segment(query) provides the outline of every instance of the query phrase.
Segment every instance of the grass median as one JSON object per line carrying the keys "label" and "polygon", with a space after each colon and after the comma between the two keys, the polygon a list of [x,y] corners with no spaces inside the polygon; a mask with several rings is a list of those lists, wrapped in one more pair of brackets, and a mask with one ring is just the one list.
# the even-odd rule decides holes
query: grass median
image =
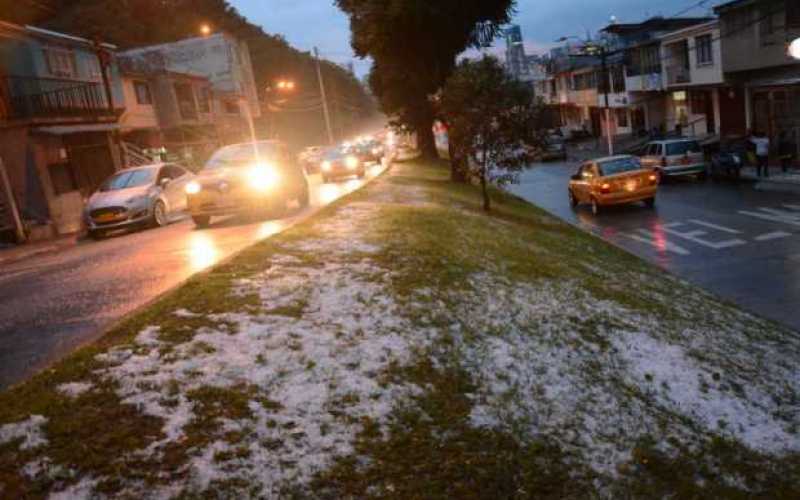
{"label": "grass median", "polygon": [[494,213],[482,214],[476,188],[448,183],[444,165],[413,163],[395,165],[391,172],[312,218],[198,277],[55,367],[0,395],[0,497],[39,497],[56,492],[69,496],[398,498],[741,497],[796,498],[800,493],[800,341],[795,333],[743,312],[511,196],[495,191]]}

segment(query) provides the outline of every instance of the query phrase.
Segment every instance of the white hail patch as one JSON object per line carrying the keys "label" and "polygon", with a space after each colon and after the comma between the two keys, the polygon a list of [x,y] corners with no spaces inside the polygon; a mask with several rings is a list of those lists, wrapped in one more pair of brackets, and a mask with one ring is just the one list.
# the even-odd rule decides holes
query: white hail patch
{"label": "white hail patch", "polygon": [[71,398],[75,398],[85,393],[93,388],[93,384],[86,382],[73,382],[61,384],[57,387],[57,391]]}
{"label": "white hail patch", "polygon": [[49,420],[45,417],[40,415],[32,415],[27,419],[19,422],[7,424],[0,427],[0,445],[19,439],[23,439],[19,449],[26,450],[36,448],[47,444],[48,442],[43,433],[42,426]]}
{"label": "white hail patch", "polygon": [[[800,423],[797,407],[788,408],[800,393],[800,369],[788,363],[799,350],[782,345],[759,346],[751,351],[759,351],[758,369],[764,371],[755,384],[747,369],[737,372],[726,368],[723,362],[734,355],[712,345],[743,343],[736,317],[730,321],[730,331],[721,332],[698,329],[682,332],[680,339],[658,340],[674,334],[675,325],[662,325],[657,319],[641,316],[613,303],[595,299],[572,284],[513,284],[484,275],[473,278],[474,291],[460,293],[461,309],[456,315],[473,334],[462,335],[461,343],[467,368],[481,382],[472,416],[474,425],[525,430],[527,439],[543,436],[556,440],[563,448],[580,453],[595,471],[614,477],[618,465],[628,460],[637,440],[645,436],[673,436],[690,445],[713,433],[722,433],[760,451],[776,454],[800,450],[800,440],[787,429]],[[746,395],[723,389],[724,384],[740,380],[751,380]],[[709,357],[702,362],[688,354],[692,349],[704,348]],[[699,434],[679,417],[688,417],[702,430]],[[581,325],[580,321],[594,318],[597,322]],[[660,422],[667,422],[666,430],[659,427]],[[709,382],[710,388],[699,381],[703,378]],[[661,443],[663,450],[671,447],[665,442]],[[632,397],[632,390],[644,398]]]}
{"label": "white hail patch", "polygon": [[[189,491],[203,491],[215,480],[239,478],[260,486],[264,496],[277,495],[281,486],[305,484],[315,473],[330,465],[333,458],[352,453],[355,436],[365,418],[382,425],[395,406],[419,388],[380,383],[380,374],[394,364],[403,365],[411,360],[412,348],[426,344],[426,332],[418,332],[401,315],[387,287],[388,275],[367,260],[341,264],[332,259],[322,266],[304,265],[301,260],[284,254],[270,258],[271,267],[260,275],[238,282],[235,293],[259,295],[261,304],[260,313],[237,313],[214,315],[208,319],[225,323],[226,327],[198,329],[190,341],[173,346],[167,353],[155,327],[142,330],[133,345],[119,347],[97,357],[108,365],[99,374],[116,382],[122,402],[135,405],[144,413],[164,419],[163,438],[140,453],[157,455],[167,443],[180,442],[199,408],[190,398],[192,389],[209,387],[255,391],[249,405],[251,418],[222,421],[224,432],[242,431],[246,438],[234,444],[219,440],[193,454],[188,465]],[[321,224],[323,232],[330,233],[330,251],[346,253],[378,250],[359,241],[358,223],[371,213],[357,208],[346,225]],[[218,458],[245,446],[248,456],[223,460]],[[305,246],[286,247],[293,252],[310,250]]]}

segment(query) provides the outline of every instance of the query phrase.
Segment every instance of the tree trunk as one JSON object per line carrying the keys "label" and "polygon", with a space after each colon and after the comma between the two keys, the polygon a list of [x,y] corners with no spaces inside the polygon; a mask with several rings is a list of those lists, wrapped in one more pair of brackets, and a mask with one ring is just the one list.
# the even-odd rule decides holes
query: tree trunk
{"label": "tree trunk", "polygon": [[432,121],[418,125],[416,129],[418,147],[423,159],[434,159],[438,158],[433,131]]}
{"label": "tree trunk", "polygon": [[449,152],[451,168],[451,182],[466,183],[467,181],[467,160],[464,156],[460,154],[461,149],[454,146],[453,136],[449,136]]}
{"label": "tree trunk", "polygon": [[486,177],[486,170],[485,159],[484,164],[481,169],[480,177],[480,181],[483,199],[483,208],[485,212],[489,213],[491,210],[490,199],[487,186]]}

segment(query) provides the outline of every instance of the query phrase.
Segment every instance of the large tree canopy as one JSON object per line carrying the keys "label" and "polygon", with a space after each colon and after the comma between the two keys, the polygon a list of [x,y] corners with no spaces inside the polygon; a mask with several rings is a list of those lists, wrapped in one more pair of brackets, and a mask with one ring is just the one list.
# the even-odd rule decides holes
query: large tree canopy
{"label": "large tree canopy", "polygon": [[515,0],[336,0],[337,5],[349,16],[352,36],[351,42],[357,56],[373,58],[373,66],[369,81],[373,91],[380,101],[384,111],[406,125],[416,130],[424,153],[433,153],[431,126],[434,116],[428,97],[437,92],[454,69],[457,56],[468,48],[485,46],[495,39],[503,25],[509,22],[515,5]]}

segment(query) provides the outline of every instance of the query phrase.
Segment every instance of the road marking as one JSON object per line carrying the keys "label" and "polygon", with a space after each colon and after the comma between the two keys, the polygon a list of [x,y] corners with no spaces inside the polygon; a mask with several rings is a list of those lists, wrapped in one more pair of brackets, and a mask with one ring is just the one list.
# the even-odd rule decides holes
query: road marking
{"label": "road marking", "polygon": [[767,233],[756,237],[755,240],[761,242],[779,239],[791,236],[791,233],[787,233],[782,231],[774,231],[776,232]]}
{"label": "road marking", "polygon": [[758,207],[759,212],[747,211],[740,210],[739,213],[771,222],[783,223],[800,227],[800,214],[783,210],[764,207]]}
{"label": "road marking", "polygon": [[731,234],[741,234],[741,231],[729,228],[715,224],[695,219],[689,219],[689,222],[709,228],[724,232]]}
{"label": "road marking", "polygon": [[641,235],[633,233],[623,233],[623,236],[648,245],[655,247],[656,250],[663,252],[671,252],[679,255],[686,256],[691,254],[688,250],[672,243],[665,239],[663,234],[657,234],[652,231],[644,229],[639,229],[638,231]]}
{"label": "road marking", "polygon": [[717,250],[743,245],[747,243],[746,241],[739,239],[733,239],[715,242],[700,238],[708,235],[708,231],[700,230],[681,231],[674,228],[685,225],[683,223],[677,222],[664,225],[663,227],[663,231],[672,235],[703,246]]}

